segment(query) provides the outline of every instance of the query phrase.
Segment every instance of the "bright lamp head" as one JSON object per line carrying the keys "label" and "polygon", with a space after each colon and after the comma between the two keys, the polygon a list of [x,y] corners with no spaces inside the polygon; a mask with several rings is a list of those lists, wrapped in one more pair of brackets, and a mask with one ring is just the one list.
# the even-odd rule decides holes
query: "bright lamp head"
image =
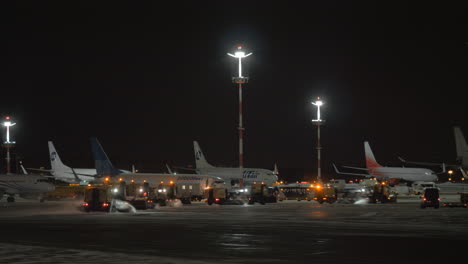
{"label": "bright lamp head", "polygon": [[235,51],[235,57],[240,58],[244,58],[245,56],[245,52],[241,51],[237,51],[236,53]]}

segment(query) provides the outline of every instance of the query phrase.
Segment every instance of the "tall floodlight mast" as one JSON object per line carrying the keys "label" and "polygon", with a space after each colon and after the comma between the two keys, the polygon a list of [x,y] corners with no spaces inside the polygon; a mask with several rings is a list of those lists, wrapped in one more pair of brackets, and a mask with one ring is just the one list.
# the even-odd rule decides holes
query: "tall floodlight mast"
{"label": "tall floodlight mast", "polygon": [[320,99],[320,97],[317,97],[317,101],[311,103],[316,106],[317,106],[317,119],[313,120],[312,119],[313,124],[317,126],[317,148],[316,146],[317,152],[317,166],[318,170],[317,173],[317,178],[318,182],[321,182],[321,153],[320,134],[320,126],[326,121],[321,119],[320,112],[320,108],[323,104],[323,103]]}
{"label": "tall floodlight mast", "polygon": [[237,83],[239,88],[239,128],[238,126],[239,134],[239,162],[240,176],[239,187],[243,189],[243,135],[244,127],[243,129],[242,108],[242,84],[248,83],[248,77],[244,77],[242,73],[242,59],[252,55],[252,53],[247,54],[242,50],[242,46],[239,45],[236,52],[234,54],[226,53],[230,56],[238,59],[238,76],[232,78],[233,83]]}
{"label": "tall floodlight mast", "polygon": [[10,166],[10,160],[11,162],[10,155],[10,148],[14,147],[15,143],[14,141],[10,141],[10,127],[16,125],[16,123],[12,123],[11,120],[10,116],[6,116],[4,122],[3,120],[2,125],[6,127],[6,138],[3,144],[6,149],[6,162],[7,164],[6,169],[6,173],[9,174],[11,173]]}

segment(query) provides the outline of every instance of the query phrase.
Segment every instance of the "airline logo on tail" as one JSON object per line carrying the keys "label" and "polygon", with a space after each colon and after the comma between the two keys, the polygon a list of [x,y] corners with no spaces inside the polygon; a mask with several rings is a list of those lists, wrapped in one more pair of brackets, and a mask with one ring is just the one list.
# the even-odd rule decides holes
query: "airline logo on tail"
{"label": "airline logo on tail", "polygon": [[200,160],[202,154],[200,150],[199,149],[196,153],[196,160]]}
{"label": "airline logo on tail", "polygon": [[50,157],[51,161],[55,161],[57,154],[56,152],[52,152]]}

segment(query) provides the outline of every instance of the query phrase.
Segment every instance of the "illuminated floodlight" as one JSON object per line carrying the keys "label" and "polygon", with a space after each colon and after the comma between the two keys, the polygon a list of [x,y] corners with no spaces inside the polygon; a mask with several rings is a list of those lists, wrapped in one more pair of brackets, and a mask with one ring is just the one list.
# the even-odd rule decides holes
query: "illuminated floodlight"
{"label": "illuminated floodlight", "polygon": [[324,105],[323,104],[323,103],[320,99],[320,97],[317,97],[317,100],[314,102],[311,103],[316,106],[317,106],[317,119],[315,120],[312,121],[322,121],[320,115],[320,106]]}
{"label": "illuminated floodlight", "polygon": [[16,143],[14,142],[10,142],[10,127],[16,125],[16,123],[12,123],[10,119],[10,116],[6,116],[5,119],[5,121],[1,124],[6,127],[6,139],[5,143]]}
{"label": "illuminated floodlight", "polygon": [[238,58],[239,62],[239,66],[238,67],[239,71],[238,76],[239,78],[243,78],[242,73],[242,59],[247,57],[253,54],[251,53],[246,54],[243,50],[242,52],[242,46],[238,45],[240,46],[237,47],[238,49],[234,54],[228,53],[227,54],[232,57],[237,58]]}

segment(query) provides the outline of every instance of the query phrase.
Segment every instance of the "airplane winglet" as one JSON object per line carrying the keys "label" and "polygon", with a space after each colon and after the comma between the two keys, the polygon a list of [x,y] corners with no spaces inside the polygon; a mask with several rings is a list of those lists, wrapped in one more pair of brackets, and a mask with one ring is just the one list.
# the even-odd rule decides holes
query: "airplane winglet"
{"label": "airplane winglet", "polygon": [[169,174],[174,174],[167,163],[165,164]]}
{"label": "airplane winglet", "polygon": [[23,173],[23,174],[27,175],[28,173],[24,167],[22,163],[22,161],[19,161],[20,166]]}
{"label": "airplane winglet", "polygon": [[332,163],[333,166],[336,173],[339,174],[340,174],[340,172],[334,163]]}
{"label": "airplane winglet", "polygon": [[467,179],[467,175],[461,166],[459,168],[463,176],[463,178]]}

